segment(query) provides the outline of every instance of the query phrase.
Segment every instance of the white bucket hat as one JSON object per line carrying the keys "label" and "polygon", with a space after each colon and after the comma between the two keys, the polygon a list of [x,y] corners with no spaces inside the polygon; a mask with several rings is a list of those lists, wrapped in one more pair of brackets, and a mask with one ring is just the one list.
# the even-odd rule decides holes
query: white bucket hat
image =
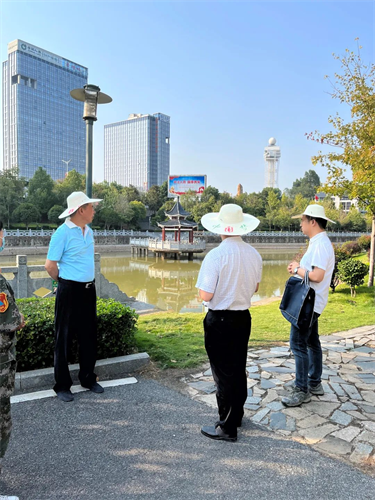
{"label": "white bucket hat", "polygon": [[68,208],[57,218],[61,219],[67,217],[71,215],[83,205],[90,203],[94,203],[102,201],[102,199],[91,199],[87,197],[85,193],[81,192],[73,192],[68,196],[67,200]]}
{"label": "white bucket hat", "polygon": [[324,207],[321,205],[315,204],[313,205],[309,205],[305,210],[303,214],[297,215],[292,217],[292,219],[295,219],[300,218],[304,215],[311,216],[309,217],[324,219],[334,224],[336,224],[337,223],[333,221],[327,217],[326,218]]}
{"label": "white bucket hat", "polygon": [[200,223],[209,231],[221,235],[244,235],[256,229],[260,222],[257,218],[248,214],[244,214],[241,207],[235,204],[226,204],[221,207],[219,213],[209,213],[203,216]]}

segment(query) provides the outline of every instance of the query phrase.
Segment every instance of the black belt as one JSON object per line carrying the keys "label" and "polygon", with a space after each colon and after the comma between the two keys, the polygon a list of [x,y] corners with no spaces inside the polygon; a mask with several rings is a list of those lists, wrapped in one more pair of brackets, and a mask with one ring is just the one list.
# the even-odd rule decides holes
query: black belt
{"label": "black belt", "polygon": [[242,310],[216,310],[208,309],[208,311],[213,313],[224,314],[229,313],[227,314],[236,313],[240,313],[249,312],[249,310],[248,309]]}
{"label": "black belt", "polygon": [[94,286],[95,284],[95,280],[88,282],[79,282],[71,280],[67,280],[60,277],[58,279],[59,282],[67,285],[79,287],[88,289]]}

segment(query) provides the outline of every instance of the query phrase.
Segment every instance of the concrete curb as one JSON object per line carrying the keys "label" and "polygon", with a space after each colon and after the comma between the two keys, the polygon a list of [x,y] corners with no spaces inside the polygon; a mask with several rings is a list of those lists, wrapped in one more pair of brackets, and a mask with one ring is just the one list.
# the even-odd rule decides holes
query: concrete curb
{"label": "concrete curb", "polygon": [[[95,372],[101,380],[106,380],[114,378],[119,378],[126,374],[141,370],[148,365],[150,359],[148,353],[140,353],[117,357],[100,360],[96,361]],[[54,368],[47,368],[16,373],[15,386],[15,394],[26,391],[39,389],[48,386],[53,387],[54,383]],[[79,364],[74,364],[69,367],[73,381],[78,381]]]}

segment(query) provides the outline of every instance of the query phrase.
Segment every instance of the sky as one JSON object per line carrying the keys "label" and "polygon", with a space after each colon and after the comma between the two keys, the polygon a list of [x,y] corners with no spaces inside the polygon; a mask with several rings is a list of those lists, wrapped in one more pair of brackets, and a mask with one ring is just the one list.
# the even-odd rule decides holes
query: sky
{"label": "sky", "polygon": [[152,114],[160,112],[171,116],[171,174],[207,174],[207,184],[235,195],[240,182],[245,192],[258,192],[263,189],[265,180],[264,150],[270,137],[274,137],[281,149],[279,184],[281,190],[289,187],[309,169],[314,169],[324,182],[327,169],[312,165],[310,158],[322,148],[319,144],[306,140],[305,134],[315,130],[326,132],[330,130],[328,117],[338,112],[344,119],[350,119],[349,109],[330,96],[332,88],[325,75],[334,80],[335,71],[340,73],[340,64],[332,54],[344,55],[346,48],[357,52],[358,37],[364,62],[373,64],[375,52],[375,10],[374,1],[217,1],[79,1],[36,1],[0,0],[2,62],[7,59],[7,44],[18,38],[84,66],[89,70],[88,83],[97,85],[113,98],[113,103],[98,106],[98,120],[94,126],[94,181],[102,181],[104,174],[104,124],[126,120],[130,113]]}

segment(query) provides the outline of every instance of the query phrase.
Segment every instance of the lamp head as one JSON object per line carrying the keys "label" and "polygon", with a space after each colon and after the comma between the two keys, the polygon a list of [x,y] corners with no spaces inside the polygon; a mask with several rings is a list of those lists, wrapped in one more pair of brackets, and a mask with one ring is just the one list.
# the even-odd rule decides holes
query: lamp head
{"label": "lamp head", "polygon": [[75,89],[70,91],[70,95],[75,99],[79,101],[84,102],[84,109],[83,118],[84,120],[91,119],[95,121],[97,120],[97,104],[102,104],[109,103],[113,100],[110,96],[101,92],[99,87],[91,84],[87,84],[82,88]]}

